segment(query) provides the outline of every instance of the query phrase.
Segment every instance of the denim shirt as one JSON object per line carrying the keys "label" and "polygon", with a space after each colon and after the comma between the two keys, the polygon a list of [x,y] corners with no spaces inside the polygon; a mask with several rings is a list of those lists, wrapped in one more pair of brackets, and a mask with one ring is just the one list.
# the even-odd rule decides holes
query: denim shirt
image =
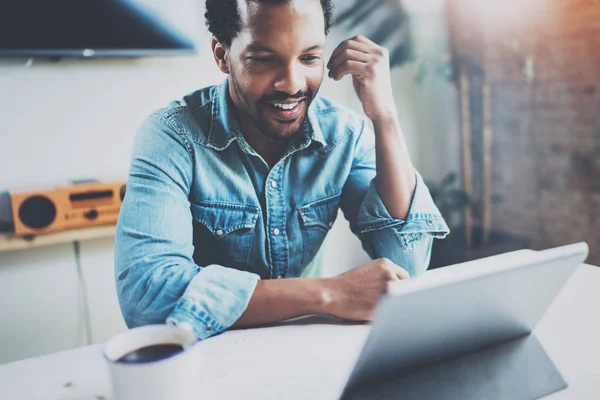
{"label": "denim shirt", "polygon": [[387,257],[414,276],[427,270],[433,238],[443,238],[449,231],[421,177],[416,171],[416,188],[408,216],[403,220],[391,217],[376,190],[374,135],[362,117],[318,95],[311,104],[304,127],[281,160],[272,168],[247,144],[233,116],[226,79],[223,84],[199,90],[153,113],[144,121],[135,138],[126,195],[120,212],[115,243],[115,273],[118,296],[125,321],[129,327],[166,322],[189,327],[200,340],[223,331],[235,323],[245,310],[259,279],[300,277],[319,249],[341,209],[351,228],[371,258]]}

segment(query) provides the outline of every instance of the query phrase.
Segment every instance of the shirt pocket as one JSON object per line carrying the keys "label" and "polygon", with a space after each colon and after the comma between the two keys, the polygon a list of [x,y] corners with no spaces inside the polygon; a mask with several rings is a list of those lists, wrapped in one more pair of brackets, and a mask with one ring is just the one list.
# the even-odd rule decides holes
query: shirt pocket
{"label": "shirt pocket", "polygon": [[304,205],[298,208],[298,212],[300,217],[302,238],[302,265],[305,266],[313,259],[320,248],[327,234],[333,225],[337,216],[340,202],[340,194],[324,198]]}
{"label": "shirt pocket", "polygon": [[193,202],[191,207],[194,225],[194,260],[198,265],[203,266],[214,264],[245,270],[247,266],[249,254],[252,246],[256,225],[260,211],[258,207],[248,205],[202,202]]}

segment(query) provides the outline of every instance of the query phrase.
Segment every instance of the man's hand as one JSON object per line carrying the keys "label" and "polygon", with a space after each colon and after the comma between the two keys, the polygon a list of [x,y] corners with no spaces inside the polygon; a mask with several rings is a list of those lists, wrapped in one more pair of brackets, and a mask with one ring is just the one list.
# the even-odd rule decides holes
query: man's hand
{"label": "man's hand", "polygon": [[330,278],[328,284],[331,301],[326,313],[342,319],[364,321],[370,320],[375,307],[381,297],[387,290],[390,283],[410,278],[408,272],[387,259],[383,258],[368,262],[346,273]]}
{"label": "man's hand", "polygon": [[329,70],[329,77],[339,81],[343,76],[350,74],[353,79],[354,88],[362,104],[366,116],[373,121],[389,120],[395,118],[396,112],[392,91],[389,63],[389,58],[387,50],[363,36],[358,35],[341,43],[333,52],[327,66]]}
{"label": "man's hand", "polygon": [[234,327],[249,326],[270,323],[306,315],[319,314],[328,314],[342,319],[362,321],[370,320],[375,307],[381,297],[387,290],[389,283],[409,278],[409,273],[387,259],[378,259],[366,263],[346,273],[330,278],[299,278],[264,280],[259,281],[247,308],[243,314],[234,325]]}

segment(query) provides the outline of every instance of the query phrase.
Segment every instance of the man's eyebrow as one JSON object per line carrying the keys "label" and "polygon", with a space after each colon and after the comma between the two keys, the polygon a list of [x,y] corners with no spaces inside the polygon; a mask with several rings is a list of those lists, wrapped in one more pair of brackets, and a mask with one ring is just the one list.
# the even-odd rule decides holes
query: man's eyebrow
{"label": "man's eyebrow", "polygon": [[[251,43],[246,49],[246,51],[251,52],[259,52],[276,53],[276,51],[267,46],[256,43]],[[318,44],[310,47],[302,51],[304,53],[316,50],[323,49],[324,45]]]}
{"label": "man's eyebrow", "polygon": [[276,53],[275,51],[267,46],[265,46],[260,44],[254,43],[249,45],[246,49],[246,51],[251,52],[261,52]]}
{"label": "man's eyebrow", "polygon": [[304,50],[303,49],[303,53],[311,52],[311,51],[323,49],[324,46],[320,44],[316,44],[318,45],[314,45]]}

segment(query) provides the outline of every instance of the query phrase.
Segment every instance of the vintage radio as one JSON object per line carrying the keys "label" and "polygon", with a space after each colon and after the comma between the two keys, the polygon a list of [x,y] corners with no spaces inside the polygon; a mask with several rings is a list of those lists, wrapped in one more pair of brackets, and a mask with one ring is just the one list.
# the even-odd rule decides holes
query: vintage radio
{"label": "vintage radio", "polygon": [[116,223],[125,192],[125,184],[121,182],[93,182],[76,183],[46,190],[31,190],[9,191],[14,227],[14,233],[19,236],[34,235],[69,229]]}

